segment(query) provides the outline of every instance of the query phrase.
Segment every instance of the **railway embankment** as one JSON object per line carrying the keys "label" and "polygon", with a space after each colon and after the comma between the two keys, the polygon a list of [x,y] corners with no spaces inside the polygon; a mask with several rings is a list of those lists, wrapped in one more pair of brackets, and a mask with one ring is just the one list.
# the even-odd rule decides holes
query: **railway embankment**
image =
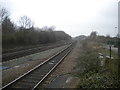
{"label": "railway embankment", "polygon": [[[117,54],[113,52],[112,53],[111,52],[112,56],[113,57],[109,58],[109,53],[110,53],[108,49],[104,48],[104,45],[103,44],[98,42],[85,40],[86,41],[81,41],[82,46],[81,47],[81,53],[80,53],[78,58],[77,59],[77,64],[75,68],[75,71],[74,76],[79,78],[80,80],[79,84],[75,87],[80,88],[117,88],[119,87],[118,76],[118,63]],[[100,53],[103,56],[99,56]],[[98,58],[101,57],[103,58]]]}

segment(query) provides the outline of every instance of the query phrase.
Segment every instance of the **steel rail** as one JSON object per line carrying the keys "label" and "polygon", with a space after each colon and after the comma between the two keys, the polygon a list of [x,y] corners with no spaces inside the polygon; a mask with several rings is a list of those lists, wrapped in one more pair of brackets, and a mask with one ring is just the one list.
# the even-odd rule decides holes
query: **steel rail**
{"label": "steel rail", "polygon": [[70,52],[70,49],[61,60],[48,72],[36,85],[32,90],[38,89],[37,88],[46,78],[56,67],[60,64],[63,60]]}
{"label": "steel rail", "polygon": [[[53,45],[55,46],[50,46],[44,47],[46,46],[38,47],[34,48],[36,47],[27,49],[14,52],[10,53],[6,53],[2,54],[2,60],[3,62],[11,60],[17,58],[28,55],[39,52],[53,48],[58,47],[60,47],[61,45]],[[66,44],[62,44],[63,47],[63,45],[68,45]]]}
{"label": "steel rail", "polygon": [[[40,44],[33,46],[33,45],[25,47],[13,48],[14,49],[3,50],[2,52],[3,54],[8,53],[10,53],[23,50],[29,49],[37,47],[47,46],[50,45],[48,46],[52,45],[53,45],[53,44],[53,43],[49,43],[47,44]],[[55,45],[62,45],[70,43],[71,42],[64,43],[66,42],[59,43],[61,42],[58,42],[54,43]]]}
{"label": "steel rail", "polygon": [[[51,57],[45,61],[41,63],[32,69],[30,70],[26,73],[17,78],[11,82],[6,85],[1,88],[4,89],[8,87],[22,78],[29,74],[35,70],[49,61],[53,58],[57,56],[67,49],[71,47],[72,45],[71,43],[70,45],[56,54]],[[48,74],[47,73],[44,77],[44,79],[41,79],[33,89],[34,89],[45,79],[46,76],[47,78],[47,75],[51,73],[52,72],[52,68],[48,73]],[[66,57],[68,53],[59,61],[59,63],[63,60],[62,59]],[[54,69],[58,64],[56,64],[53,69],[54,71]]]}

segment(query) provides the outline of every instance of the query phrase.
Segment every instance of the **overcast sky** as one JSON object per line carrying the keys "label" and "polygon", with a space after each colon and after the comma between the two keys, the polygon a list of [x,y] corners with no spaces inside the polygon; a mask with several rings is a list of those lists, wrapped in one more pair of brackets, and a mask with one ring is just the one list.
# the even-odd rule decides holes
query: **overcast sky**
{"label": "overcast sky", "polygon": [[115,36],[117,34],[118,30],[114,28],[118,26],[118,1],[120,0],[0,0],[0,2],[1,6],[7,8],[7,9],[10,13],[10,18],[11,16],[12,21],[17,22],[20,17],[24,15],[28,16],[30,18],[34,21],[35,26],[40,27],[40,28],[44,26],[55,26],[56,28],[56,30],[62,30],[74,37],[74,36],[83,35],[88,35],[93,31],[97,31],[99,35],[103,35],[110,34],[111,36]]}

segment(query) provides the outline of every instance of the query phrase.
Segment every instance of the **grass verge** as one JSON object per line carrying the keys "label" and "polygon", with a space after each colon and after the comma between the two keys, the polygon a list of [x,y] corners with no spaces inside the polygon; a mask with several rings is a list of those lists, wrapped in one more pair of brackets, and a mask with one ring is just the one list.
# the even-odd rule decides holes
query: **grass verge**
{"label": "grass verge", "polygon": [[[101,51],[106,53],[108,51],[106,51],[102,48],[101,44],[90,41],[85,40],[85,41],[80,42],[82,45],[82,51],[81,49],[82,54],[77,58],[78,62],[77,67],[76,65],[77,73],[76,71],[75,76],[79,77],[80,78],[80,82],[78,86],[77,84],[77,88],[118,88],[119,86],[118,77],[118,73],[117,60],[115,59],[109,60],[109,63],[105,63],[103,67],[100,67],[98,64],[98,52]],[[107,59],[105,58],[104,58],[105,60]]]}

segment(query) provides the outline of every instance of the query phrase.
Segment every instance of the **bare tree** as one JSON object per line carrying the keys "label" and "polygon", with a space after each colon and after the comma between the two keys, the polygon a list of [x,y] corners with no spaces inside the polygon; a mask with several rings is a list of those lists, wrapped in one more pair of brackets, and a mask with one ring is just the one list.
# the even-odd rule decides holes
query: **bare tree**
{"label": "bare tree", "polygon": [[54,26],[50,26],[49,29],[49,31],[54,31],[56,27]]}
{"label": "bare tree", "polygon": [[29,28],[33,27],[33,23],[30,18],[26,16],[22,16],[19,21],[19,24],[21,28],[26,28],[24,29]]}
{"label": "bare tree", "polygon": [[48,26],[43,26],[42,29],[44,31],[48,31]]}
{"label": "bare tree", "polygon": [[8,16],[8,12],[5,8],[1,8],[0,11],[0,25],[2,23],[6,16]]}
{"label": "bare tree", "polygon": [[43,29],[41,30],[46,31],[54,31],[56,27],[54,26],[49,26],[51,27],[45,26],[41,28]]}
{"label": "bare tree", "polygon": [[109,38],[110,38],[110,34],[107,34],[106,37]]}
{"label": "bare tree", "polygon": [[13,33],[15,30],[15,25],[10,19],[7,15],[4,20],[2,22],[2,33],[6,34],[7,33]]}
{"label": "bare tree", "polygon": [[97,36],[97,32],[96,31],[92,31],[90,35],[90,36],[95,37]]}

